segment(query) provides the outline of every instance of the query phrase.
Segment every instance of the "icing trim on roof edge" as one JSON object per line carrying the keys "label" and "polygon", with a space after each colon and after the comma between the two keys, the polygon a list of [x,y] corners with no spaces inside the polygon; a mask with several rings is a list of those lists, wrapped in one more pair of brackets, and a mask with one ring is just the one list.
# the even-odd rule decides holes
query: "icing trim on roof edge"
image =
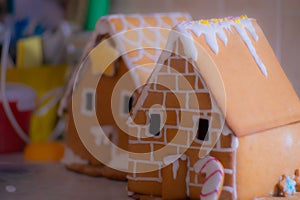
{"label": "icing trim on roof edge", "polygon": [[[239,17],[230,17],[218,19],[203,20],[186,22],[181,22],[173,29],[181,33],[181,35],[175,34],[169,34],[176,38],[170,38],[170,46],[175,40],[179,38],[183,44],[188,44],[190,45],[184,45],[184,51],[186,55],[196,61],[197,59],[197,51],[192,34],[192,33],[199,37],[202,35],[204,35],[207,44],[215,54],[218,54],[219,48],[217,40],[217,36],[224,44],[226,46],[228,42],[228,37],[227,39],[226,33],[232,33],[231,27],[234,27],[237,32],[248,48],[250,52],[256,63],[265,77],[267,77],[268,73],[266,67],[260,58],[257,54],[256,50],[247,32],[248,30],[251,35],[254,41],[258,41],[258,36],[253,26],[251,21],[256,19],[249,18],[245,16]],[[185,48],[187,46],[190,48]]]}
{"label": "icing trim on roof edge", "polygon": [[[109,24],[108,22],[113,19],[128,18],[128,17],[133,18],[139,18],[140,16],[145,17],[154,17],[158,18],[163,17],[171,17],[169,16],[176,17],[180,17],[185,16],[186,18],[191,20],[192,18],[189,13],[185,12],[161,12],[163,13],[158,13],[140,14],[136,13],[132,14],[113,14],[104,16],[99,19],[97,23],[102,25],[100,26],[96,26],[97,32],[97,33],[102,34],[115,34],[121,31],[116,31],[112,25],[113,24]],[[107,26],[105,26],[103,22],[107,21]],[[129,28],[137,28],[139,27],[133,26]],[[158,27],[156,26],[150,26],[150,25],[147,27]],[[127,30],[122,30],[125,31]],[[100,28],[101,26],[101,30]]]}
{"label": "icing trim on roof edge", "polygon": [[[137,14],[115,14],[104,16],[99,19],[94,32],[94,37],[96,38],[98,34],[104,35],[105,34],[110,34],[115,43],[116,47],[115,48],[120,52],[126,52],[126,47],[125,43],[138,48],[141,47],[141,42],[146,42],[148,45],[148,47],[161,48],[160,43],[167,43],[167,38],[162,37],[159,32],[155,34],[159,36],[155,41],[147,40],[147,38],[142,36],[139,39],[138,37],[140,45],[137,45],[131,42],[128,38],[124,37],[124,33],[127,31],[132,31],[138,33],[139,35],[143,35],[143,29],[147,28],[157,32],[161,29],[168,29],[172,30],[173,26],[174,26],[180,22],[175,18],[180,18],[184,17],[188,20],[191,20],[191,16],[185,12],[168,12],[164,13]],[[138,85],[142,82],[132,69],[138,66],[134,63],[141,58],[144,54],[156,62],[159,58],[161,54],[161,50],[159,50],[153,55],[149,54],[145,51],[139,51],[137,57],[131,58],[127,56],[127,54],[120,53],[134,79],[135,84]],[[110,21],[114,19],[121,20],[124,26],[122,30],[116,30],[115,24]],[[147,23],[144,19],[144,17],[150,17],[157,20],[158,25],[153,26]],[[136,18],[140,22],[139,26],[134,25],[128,22],[125,18]],[[172,24],[168,24],[161,19],[163,17],[167,17],[172,20]],[[149,75],[152,71],[148,71]]]}

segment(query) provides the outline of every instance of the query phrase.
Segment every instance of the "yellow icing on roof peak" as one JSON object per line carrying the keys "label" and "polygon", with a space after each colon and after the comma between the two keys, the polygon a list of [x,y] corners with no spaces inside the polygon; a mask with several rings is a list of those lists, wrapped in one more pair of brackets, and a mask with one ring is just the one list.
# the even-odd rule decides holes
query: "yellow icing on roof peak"
{"label": "yellow icing on roof peak", "polygon": [[249,17],[246,15],[241,15],[240,17],[241,19],[245,19]]}
{"label": "yellow icing on roof peak", "polygon": [[238,24],[242,23],[241,22],[239,19],[235,19],[234,22]]}
{"label": "yellow icing on roof peak", "polygon": [[[223,42],[226,47],[228,40],[227,34],[224,32],[230,30],[233,26],[243,41],[244,41],[253,57],[264,75],[267,76],[267,70],[265,66],[256,52],[255,47],[252,43],[251,39],[249,38],[248,31],[252,37],[254,41],[258,41],[258,36],[251,22],[254,19],[248,18],[245,14],[239,17],[234,17],[230,16],[225,18],[205,20],[199,20],[195,22],[197,23],[191,22],[185,22],[178,24],[176,28],[180,31],[186,36],[191,38],[192,44],[189,46],[193,46],[193,39],[191,35],[191,32],[199,37],[203,34],[205,37],[206,42],[214,53],[218,54],[219,49],[219,45],[217,39],[217,37]],[[191,56],[189,57],[196,59],[198,55],[190,50],[186,52]]]}
{"label": "yellow icing on roof peak", "polygon": [[[213,23],[216,24],[221,24],[219,23],[228,21],[233,22],[237,24],[241,24],[241,20],[249,18],[246,16],[248,15],[242,15],[238,17],[233,17],[229,16],[231,17],[218,18],[206,19],[202,19],[197,22],[199,22],[204,25],[209,25]],[[194,21],[193,21],[192,23],[198,23]]]}
{"label": "yellow icing on roof peak", "polygon": [[216,18],[210,20],[215,23],[219,23],[220,21],[221,20],[223,19],[215,19]]}
{"label": "yellow icing on roof peak", "polygon": [[209,20],[200,20],[200,23],[206,25],[210,25]]}

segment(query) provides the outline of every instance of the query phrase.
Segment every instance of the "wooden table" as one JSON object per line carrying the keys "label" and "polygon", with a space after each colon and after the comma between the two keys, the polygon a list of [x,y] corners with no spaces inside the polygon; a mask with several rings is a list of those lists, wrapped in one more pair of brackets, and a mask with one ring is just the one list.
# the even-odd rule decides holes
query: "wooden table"
{"label": "wooden table", "polygon": [[0,154],[0,199],[3,200],[41,200],[39,199],[48,200],[46,199],[53,200],[81,200],[85,199],[89,200],[112,199],[129,199],[127,196],[126,182],[114,181],[103,178],[96,178],[76,173],[66,170],[64,166],[59,163],[37,163],[27,162],[23,160],[23,156],[20,154]]}

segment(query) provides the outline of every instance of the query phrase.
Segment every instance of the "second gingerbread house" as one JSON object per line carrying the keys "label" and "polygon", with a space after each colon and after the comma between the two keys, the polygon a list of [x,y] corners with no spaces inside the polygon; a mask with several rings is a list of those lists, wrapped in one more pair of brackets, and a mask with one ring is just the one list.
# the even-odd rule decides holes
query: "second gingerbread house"
{"label": "second gingerbread house", "polygon": [[92,39],[86,46],[82,64],[76,69],[74,74],[68,85],[68,89],[61,103],[61,109],[69,107],[69,117],[67,135],[67,140],[68,154],[71,159],[65,158],[64,160],[68,168],[73,170],[92,175],[103,176],[119,179],[125,179],[126,172],[119,176],[114,169],[117,167],[126,171],[127,165],[126,155],[125,157],[116,150],[111,150],[110,142],[122,150],[127,150],[128,141],[126,119],[131,109],[131,105],[134,99],[133,90],[139,91],[139,87],[145,84],[166,43],[169,32],[173,26],[180,22],[189,20],[190,16],[185,13],[154,13],[145,15],[135,14],[122,15],[124,14],[110,15],[100,18],[92,35]]}

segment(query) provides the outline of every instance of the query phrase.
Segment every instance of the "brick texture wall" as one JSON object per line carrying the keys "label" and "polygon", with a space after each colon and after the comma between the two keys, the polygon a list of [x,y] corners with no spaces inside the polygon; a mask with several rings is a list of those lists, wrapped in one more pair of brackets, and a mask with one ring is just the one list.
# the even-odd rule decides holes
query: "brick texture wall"
{"label": "brick texture wall", "polygon": [[[163,159],[169,155],[177,155],[182,153],[188,156],[187,176],[189,176],[187,183],[190,197],[197,198],[201,190],[204,175],[196,174],[193,167],[195,163],[199,160],[199,151],[202,155],[211,150],[210,155],[216,157],[223,164],[225,171],[225,180],[222,195],[225,198],[234,197],[235,191],[234,181],[235,175],[234,169],[235,143],[237,139],[232,133],[228,132],[220,135],[224,123],[224,119],[218,108],[215,105],[204,82],[194,66],[186,60],[172,54],[166,62],[164,67],[154,73],[153,78],[153,83],[148,85],[141,95],[146,97],[143,102],[137,103],[133,113],[133,122],[129,128],[131,135],[129,142],[129,149],[134,152],[152,152],[146,156],[140,156],[137,154],[130,157],[131,166],[133,170],[133,174],[129,176],[130,182],[143,180],[145,184],[152,182],[156,182],[161,183],[163,179],[161,171],[140,174],[136,172],[150,166],[159,168],[164,167]],[[162,124],[159,136],[152,137],[149,133],[150,120],[151,113],[160,113],[162,120]],[[209,120],[209,135],[208,141],[197,140],[198,120],[201,118]],[[168,145],[167,150],[162,152],[156,151],[163,148]]]}

